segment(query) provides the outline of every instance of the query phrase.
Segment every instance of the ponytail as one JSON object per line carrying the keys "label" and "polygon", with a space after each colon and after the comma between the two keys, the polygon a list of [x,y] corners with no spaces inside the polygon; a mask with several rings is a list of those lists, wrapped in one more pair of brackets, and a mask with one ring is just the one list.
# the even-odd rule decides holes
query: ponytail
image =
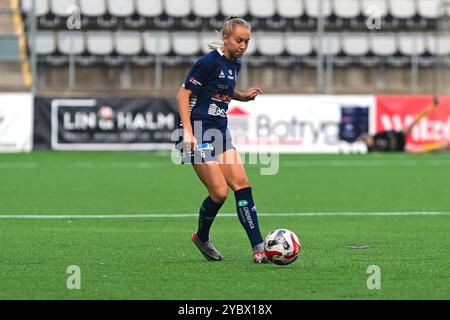
{"label": "ponytail", "polygon": [[215,32],[217,39],[212,42],[208,43],[208,48],[212,50],[217,50],[215,49],[221,48],[224,46],[224,42],[223,40],[221,31],[217,30],[215,30]]}

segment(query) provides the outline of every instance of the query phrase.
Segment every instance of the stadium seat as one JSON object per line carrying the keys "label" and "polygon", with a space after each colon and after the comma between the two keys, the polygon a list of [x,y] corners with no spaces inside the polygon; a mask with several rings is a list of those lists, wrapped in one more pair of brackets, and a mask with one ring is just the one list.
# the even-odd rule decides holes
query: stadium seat
{"label": "stadium seat", "polygon": [[445,7],[441,5],[442,1],[443,0],[419,0],[421,1],[417,1],[417,11],[419,15],[423,18],[428,19],[435,19],[437,18],[444,13],[445,13],[450,16],[450,6]]}
{"label": "stadium seat", "polygon": [[416,1],[414,0],[389,0],[389,10],[391,14],[394,18],[402,19],[406,19],[413,18],[416,14]]}
{"label": "stadium seat", "polygon": [[173,27],[174,22],[172,17],[169,17],[164,14],[164,0],[155,0],[151,1],[145,0],[136,0],[135,7],[137,15],[144,18],[144,19],[148,19],[148,25],[156,25],[157,29],[158,28],[164,29]]}
{"label": "stadium seat", "polygon": [[363,56],[369,54],[369,42],[366,33],[347,33],[342,36],[342,48],[344,53],[349,56]]}
{"label": "stadium seat", "polygon": [[277,12],[281,17],[285,18],[289,18],[293,19],[301,17],[304,13],[304,11],[303,2],[302,2],[298,0],[285,0],[281,1],[276,1],[276,6]]}
{"label": "stadium seat", "polygon": [[405,33],[399,34],[399,52],[403,55],[411,58],[411,63],[417,62],[420,65],[424,67],[430,67],[434,65],[436,61],[436,56],[429,55],[430,51],[426,49],[428,44],[427,34],[423,32],[409,32]]}
{"label": "stadium seat", "polygon": [[106,14],[106,4],[105,0],[79,0],[79,2],[81,13],[82,16],[95,17],[102,16]]}
{"label": "stadium seat", "polygon": [[198,33],[185,31],[180,31],[178,32],[172,32],[171,35],[172,47],[175,53],[175,54],[183,56],[190,56],[197,55],[200,51],[200,45]]}
{"label": "stadium seat", "polygon": [[145,0],[136,0],[136,10],[139,15],[145,17],[151,18],[156,17],[162,15],[164,11],[163,8],[163,4],[162,0],[155,0],[151,1]]}
{"label": "stadium seat", "polygon": [[276,14],[276,11],[275,4],[274,0],[248,0],[248,6],[249,12],[252,17],[259,18],[267,18],[271,17]]}
{"label": "stadium seat", "polygon": [[60,53],[67,55],[81,55],[85,50],[85,39],[84,32],[74,31],[61,31],[57,33],[57,47]]}
{"label": "stadium seat", "polygon": [[220,35],[213,32],[202,32],[200,35],[200,44],[202,53],[205,54],[209,53],[211,50],[208,46],[208,44],[218,39],[219,39]]}
{"label": "stadium seat", "polygon": [[256,38],[257,49],[260,54],[266,56],[278,56],[283,54],[285,50],[285,44],[284,33],[274,32],[267,32],[259,31],[255,33],[254,38]]}
{"label": "stadium seat", "polygon": [[170,33],[166,31],[154,32],[147,31],[143,33],[142,37],[143,43],[143,47],[145,52],[151,55],[168,55],[171,50],[171,46]]}
{"label": "stadium seat", "polygon": [[91,31],[87,33],[86,44],[87,49],[90,54],[97,55],[109,55],[113,53],[113,37],[111,32],[107,31]]}
{"label": "stadium seat", "polygon": [[305,56],[311,54],[313,50],[313,46],[312,41],[311,34],[307,33],[293,32],[287,32],[285,35],[285,44],[286,50],[289,55],[296,56]]}
{"label": "stadium seat", "polygon": [[360,0],[333,0],[333,10],[335,14],[338,18],[342,18],[347,19],[356,18],[361,14]]}
{"label": "stadium seat", "polygon": [[51,11],[55,16],[66,17],[70,15],[74,12],[73,9],[77,7],[78,4],[76,0],[51,0],[50,4],[51,10]]}
{"label": "stadium seat", "polygon": [[[168,17],[168,23],[175,25],[175,29],[191,29],[201,27],[202,23],[202,18],[193,14],[190,0],[165,0],[165,12]],[[164,24],[157,23],[161,26]]]}
{"label": "stadium seat", "polygon": [[244,17],[248,15],[248,12],[247,1],[237,0],[220,0],[220,6],[222,14],[226,17],[233,16]]}
{"label": "stadium seat", "polygon": [[165,11],[168,16],[180,18],[180,17],[184,17],[188,16],[191,12],[191,9],[189,0],[166,0],[164,1],[165,7]]}
{"label": "stadium seat", "polygon": [[195,15],[202,18],[210,18],[214,17],[219,14],[219,0],[192,0],[192,10]]}
{"label": "stadium seat", "polygon": [[285,28],[287,20],[277,15],[275,3],[276,0],[249,0],[249,13],[251,18],[247,18],[252,25],[253,26],[262,30],[267,29],[275,29],[280,30]]}
{"label": "stadium seat", "polygon": [[120,17],[127,17],[133,15],[135,11],[134,5],[134,1],[113,0],[107,0],[108,9],[109,13],[113,16]]}
{"label": "stadium seat", "polygon": [[365,17],[375,16],[380,18],[384,18],[389,14],[387,0],[362,0],[361,7],[362,5],[361,10],[362,12]]}
{"label": "stadium seat", "polygon": [[369,39],[370,47],[372,53],[378,56],[392,56],[396,54],[398,50],[397,42],[397,38],[395,33],[391,33],[385,32],[387,33],[372,33]]}
{"label": "stadium seat", "polygon": [[[53,54],[56,50],[56,42],[54,33],[50,31],[41,31],[36,34],[36,36],[35,40],[36,46],[35,51],[37,55],[49,55]],[[31,48],[33,44],[33,42],[30,38],[28,42],[28,43]]]}
{"label": "stadium seat", "polygon": [[397,35],[395,33],[387,32],[380,33],[372,33],[370,39],[370,44],[371,52],[379,58],[381,62],[387,63],[391,66],[405,66],[409,61],[409,57],[402,56],[401,54],[399,55]]}
{"label": "stadium seat", "polygon": [[[337,33],[328,33],[323,37],[322,42],[323,46],[322,47],[322,52],[324,55],[328,55],[333,56],[338,55],[341,51],[341,42],[340,35]],[[319,40],[315,34],[314,35],[313,39],[312,37],[313,42],[313,46],[317,54],[319,50]]]}
{"label": "stadium seat", "polygon": [[115,50],[118,54],[123,55],[138,55],[142,50],[142,40],[141,33],[137,31],[118,31],[114,33]]}
{"label": "stadium seat", "polygon": [[94,28],[100,27],[101,28],[109,28],[117,26],[117,17],[111,16],[108,12],[109,3],[107,3],[107,0],[79,0],[80,2],[81,15],[83,20],[83,25],[88,25]]}
{"label": "stadium seat", "polygon": [[431,33],[427,35],[427,46],[428,52],[432,54],[433,55],[442,56],[446,56],[450,55],[450,34],[441,34],[437,36],[433,33]]}
{"label": "stadium seat", "polygon": [[304,0],[305,2],[305,11],[308,16],[314,18],[318,18],[320,14],[319,9],[319,3],[322,2],[322,8],[323,12],[322,12],[325,17],[329,17],[332,13],[331,6],[331,0],[320,0],[322,1],[314,0]]}
{"label": "stadium seat", "polygon": [[439,10],[438,6],[441,1],[442,0],[426,0],[428,1],[421,0],[423,1],[418,1],[417,6],[417,11],[419,15],[423,18],[430,19],[434,19],[438,17],[439,15]]}
{"label": "stadium seat", "polygon": [[[45,15],[49,13],[49,4],[48,0],[36,0],[35,8],[36,16],[41,16]],[[31,12],[32,8],[32,1],[34,0],[22,0],[21,3],[21,7],[24,12],[27,13]]]}
{"label": "stadium seat", "polygon": [[410,33],[405,33],[399,34],[398,39],[398,47],[399,51],[402,55],[409,56],[422,55],[426,52],[426,48],[425,33],[414,33],[408,32]]}

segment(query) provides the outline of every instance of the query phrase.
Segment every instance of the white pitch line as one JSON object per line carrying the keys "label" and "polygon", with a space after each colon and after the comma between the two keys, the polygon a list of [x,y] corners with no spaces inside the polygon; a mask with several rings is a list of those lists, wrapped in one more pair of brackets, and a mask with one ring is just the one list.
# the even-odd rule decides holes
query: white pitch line
{"label": "white pitch line", "polygon": [[0,169],[33,169],[37,168],[37,163],[0,163]]}
{"label": "white pitch line", "polygon": [[[281,168],[285,167],[392,167],[396,166],[404,167],[427,166],[431,167],[450,166],[450,160],[398,160],[394,161],[384,160],[369,160],[365,161],[353,160],[317,160],[313,161],[303,160],[298,161],[284,160],[280,160],[279,164]],[[145,169],[162,168],[174,166],[175,164],[169,161],[165,162],[122,162],[106,163],[84,162],[78,162],[73,164],[73,167],[83,169]],[[244,165],[251,165],[255,163],[246,163],[244,160]]]}
{"label": "white pitch line", "polygon": [[401,166],[450,166],[450,160],[420,160],[422,161],[414,160],[398,160],[394,161],[384,160],[369,160],[365,161],[361,160],[328,160],[306,161],[280,161],[281,167],[336,167],[378,167]]}
{"label": "white pitch line", "polygon": [[[181,213],[179,214],[57,214],[53,215],[49,214],[8,214],[0,215],[0,219],[142,219],[165,218],[198,218],[198,213]],[[308,217],[331,216],[450,216],[450,212],[419,211],[415,212],[302,212],[280,213],[259,213],[258,216],[275,217]],[[236,217],[237,213],[219,213],[217,217]]]}

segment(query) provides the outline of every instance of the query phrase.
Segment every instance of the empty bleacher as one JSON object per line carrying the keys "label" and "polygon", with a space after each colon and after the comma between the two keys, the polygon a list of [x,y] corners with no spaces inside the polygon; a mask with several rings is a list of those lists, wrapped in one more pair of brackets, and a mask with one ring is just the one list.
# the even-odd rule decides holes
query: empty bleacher
{"label": "empty bleacher", "polygon": [[[169,61],[174,57],[179,57],[188,62],[209,51],[207,43],[213,41],[217,36],[213,33],[208,32],[178,31],[111,31],[107,30],[97,31],[46,31],[38,31],[35,37],[37,55],[40,59],[52,64],[54,60],[57,65],[61,57],[70,55],[95,56],[93,62],[104,63],[104,57],[111,55],[120,55],[126,57],[137,55],[161,55],[163,61]],[[353,62],[358,63],[361,57],[373,55],[381,58],[396,55],[408,58],[413,55],[428,57],[430,55],[445,56],[449,55],[448,46],[450,39],[447,34],[439,36],[439,48],[436,49],[436,33],[431,32],[391,32],[375,33],[353,32],[330,32],[325,35],[322,50],[323,55],[335,55],[348,56]],[[252,58],[257,57],[260,64],[277,64],[279,59],[286,55],[295,58],[292,62],[302,62],[304,58],[317,55],[320,49],[316,33],[312,32],[289,32],[255,31],[252,34],[252,43],[247,52],[247,59],[249,64],[254,63]]]}
{"label": "empty bleacher", "polygon": [[[100,73],[130,72],[132,79],[149,78],[148,82],[136,81],[134,88],[147,86],[160,89],[177,87],[189,65],[199,57],[209,51],[207,44],[218,36],[213,31],[221,26],[226,17],[232,15],[243,17],[251,23],[253,29],[251,43],[243,60],[247,74],[245,85],[255,78],[274,89],[300,92],[314,92],[316,83],[315,70],[320,56],[324,56],[327,72],[332,74],[333,83],[326,86],[339,93],[340,85],[351,80],[346,73],[359,73],[364,81],[357,83],[363,92],[401,90],[410,90],[407,81],[389,83],[387,73],[390,66],[407,80],[413,66],[419,69],[430,69],[437,60],[448,64],[450,52],[450,34],[443,32],[436,34],[436,28],[443,13],[450,14],[450,6],[439,8],[440,0],[161,0],[36,0],[37,32],[35,36],[36,54],[42,70],[53,70],[48,74],[61,72],[60,79],[54,83],[64,83],[68,63],[73,60],[78,71],[90,69],[103,68]],[[80,29],[67,31],[67,19],[79,9]],[[21,0],[24,20],[31,15],[31,0]],[[317,37],[317,29],[322,13],[325,32],[323,39]],[[374,86],[381,77],[369,75],[383,72],[383,86]],[[77,74],[77,85],[82,87],[87,82]],[[52,82],[44,75],[42,85],[52,87]],[[157,80],[158,68],[163,68],[162,78]],[[133,73],[147,72],[148,76],[134,76]],[[444,30],[450,30],[446,25],[439,25]],[[166,77],[174,78],[165,85]]]}
{"label": "empty bleacher", "polygon": [[[79,7],[82,18],[82,28],[158,28],[203,30],[216,28],[221,25],[225,17],[232,15],[238,16],[248,19],[255,28],[271,29],[278,30],[282,29],[297,30],[315,28],[321,9],[325,19],[325,24],[328,28],[337,29],[347,28],[361,30],[366,28],[367,17],[376,16],[382,20],[383,29],[409,28],[418,30],[425,27],[433,26],[440,13],[445,9],[440,10],[438,5],[440,0],[288,0],[131,0],[36,0],[36,11],[40,28],[53,28],[64,27],[66,18],[72,12],[71,8]],[[32,0],[22,0],[22,9],[25,15],[30,12]]]}

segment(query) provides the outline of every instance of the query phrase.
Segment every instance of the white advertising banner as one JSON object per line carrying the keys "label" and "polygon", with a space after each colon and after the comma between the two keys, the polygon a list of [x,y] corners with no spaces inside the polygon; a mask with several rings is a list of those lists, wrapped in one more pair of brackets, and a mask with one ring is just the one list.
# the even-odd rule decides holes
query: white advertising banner
{"label": "white advertising banner", "polygon": [[32,149],[33,113],[33,102],[32,95],[28,93],[2,93],[0,96],[0,152],[30,152]]}
{"label": "white advertising banner", "polygon": [[374,132],[373,114],[375,107],[375,96],[330,96],[274,95],[263,95],[257,97],[255,101],[249,102],[231,101],[228,110],[229,127],[232,134],[234,143],[239,151],[248,152],[280,152],[303,153],[328,153],[351,152],[367,152],[365,146],[361,143],[342,138],[342,133],[346,128],[341,125],[352,126],[351,122],[346,124],[346,110],[364,110],[366,122],[366,131]]}

